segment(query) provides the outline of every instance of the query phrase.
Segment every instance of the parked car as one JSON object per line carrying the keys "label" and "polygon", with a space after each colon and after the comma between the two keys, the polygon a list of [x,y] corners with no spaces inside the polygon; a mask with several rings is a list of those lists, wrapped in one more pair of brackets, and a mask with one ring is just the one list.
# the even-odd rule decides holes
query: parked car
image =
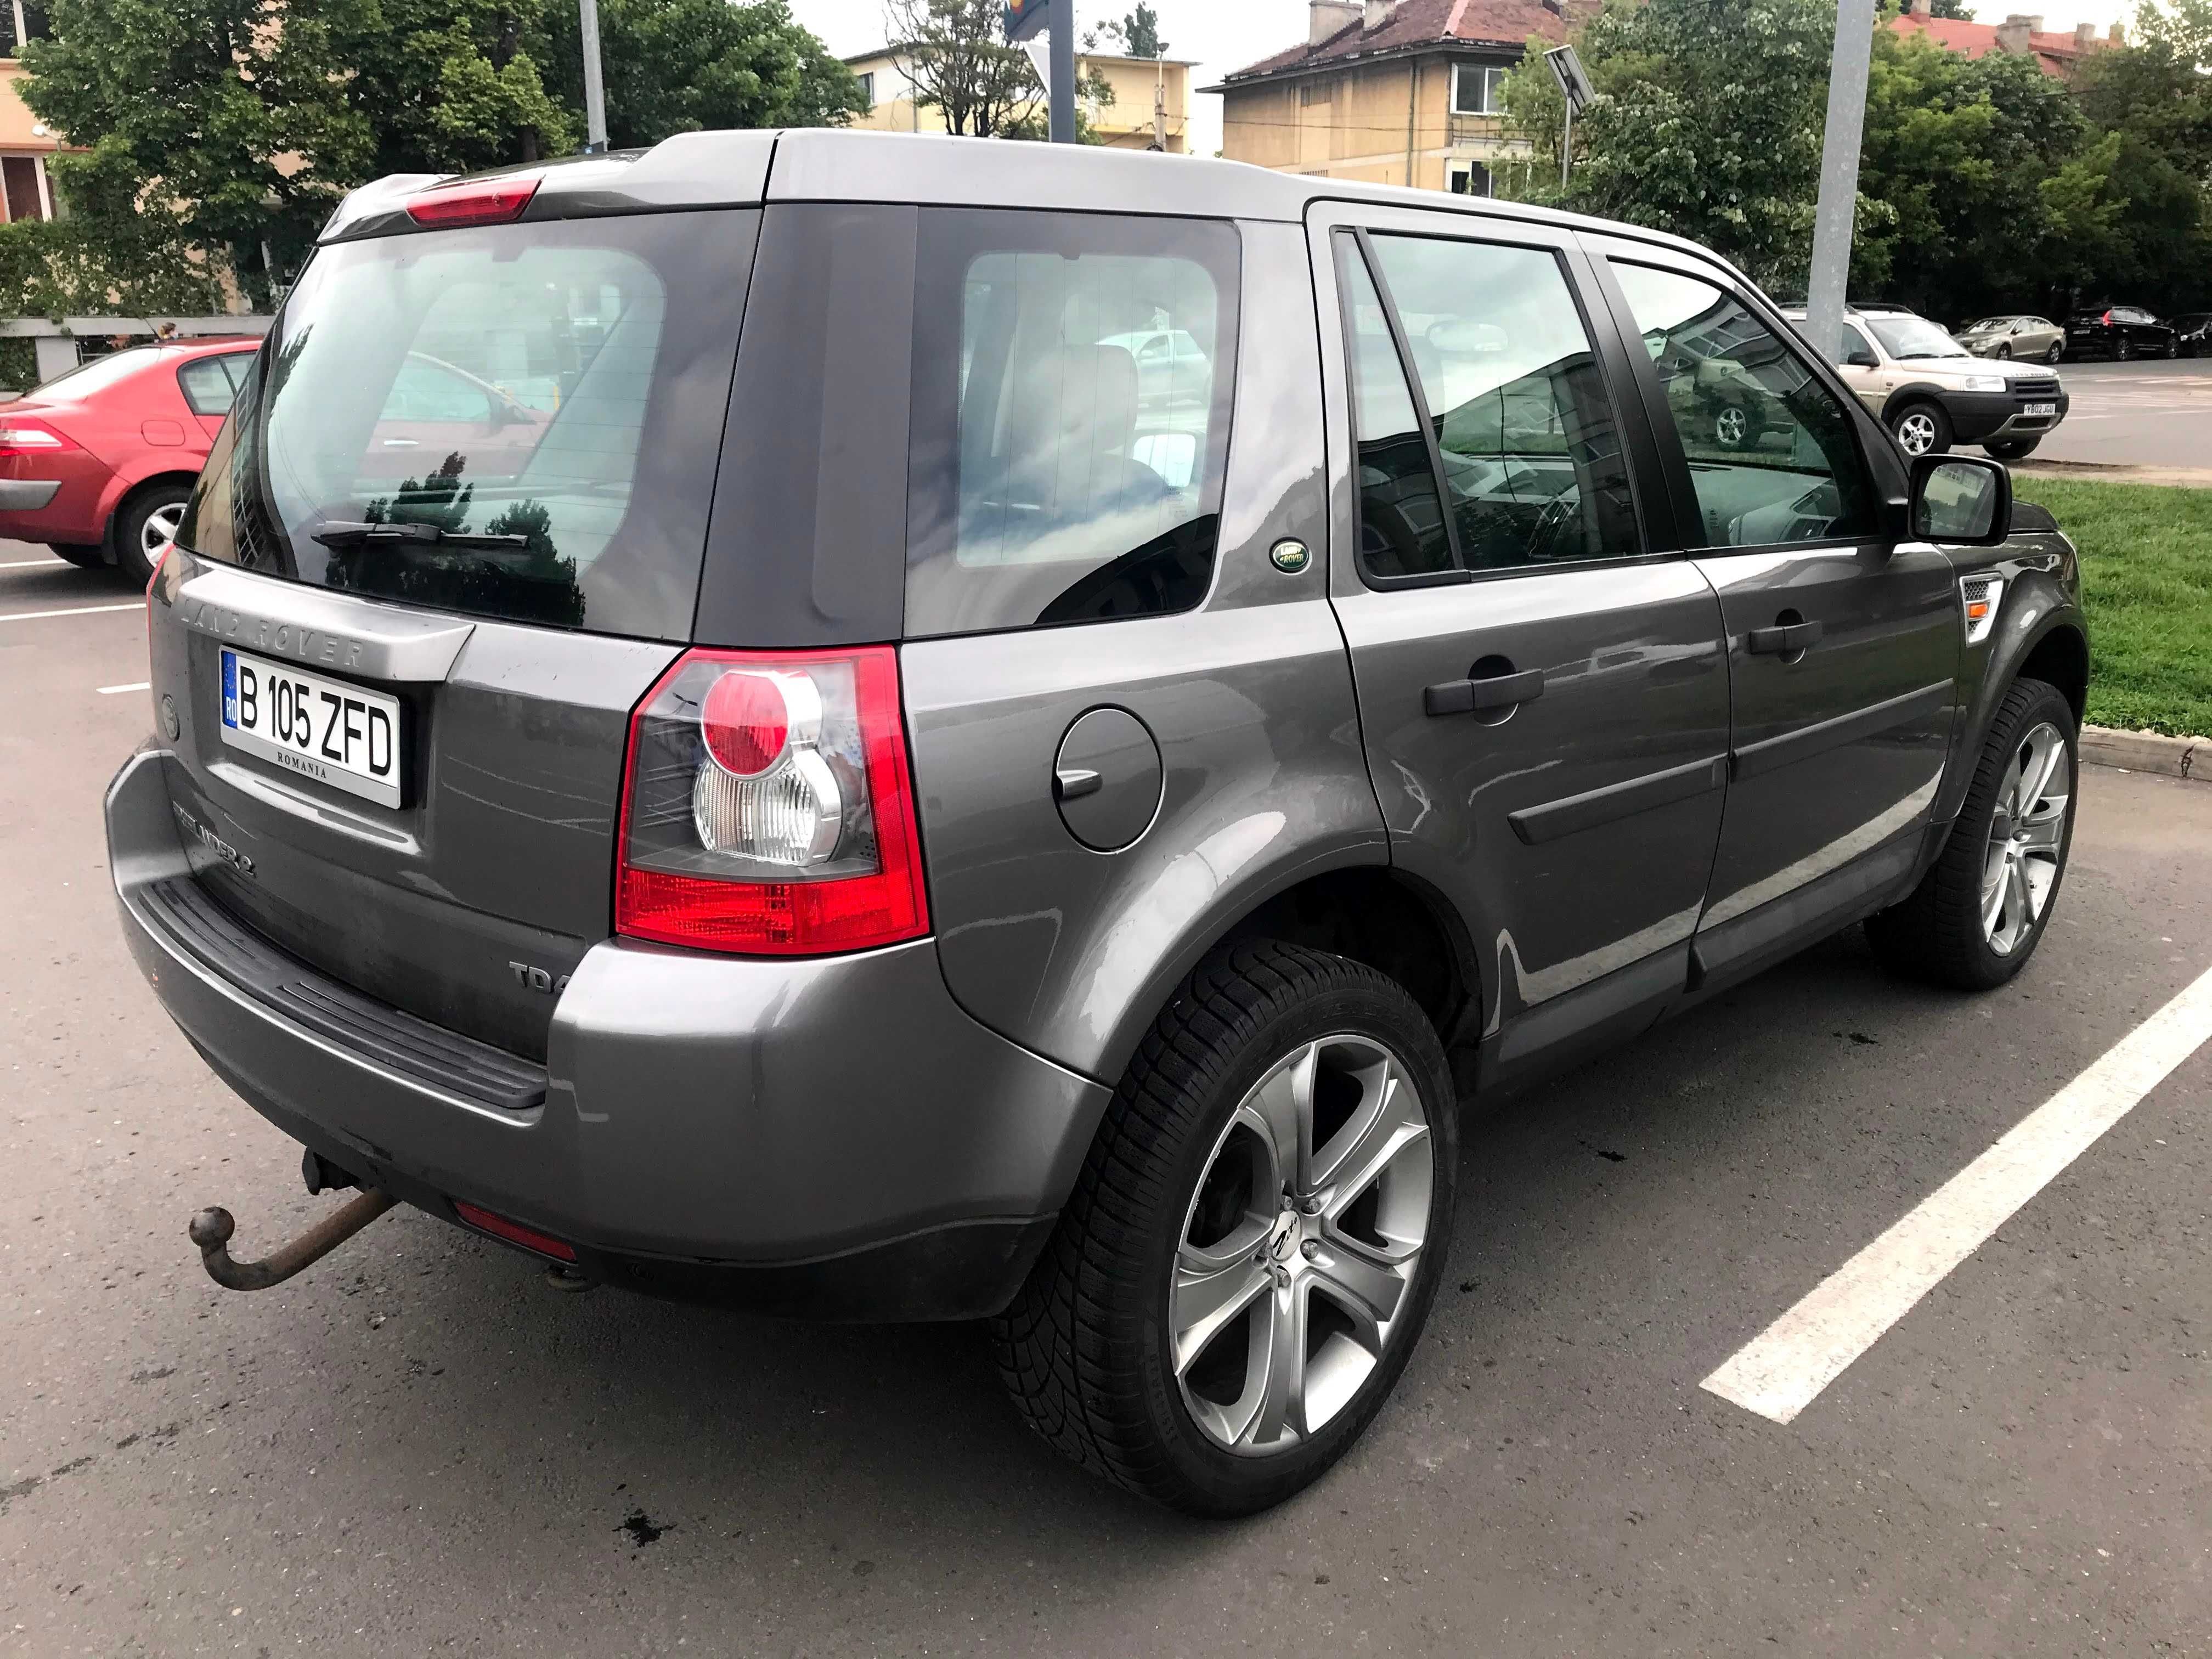
{"label": "parked car", "polygon": [[2038,359],[2054,366],[2063,360],[2066,333],[2057,324],[2036,315],[2008,315],[1979,319],[1958,332],[1957,342],[1972,355],[1999,359]]}
{"label": "parked car", "polygon": [[[1865,307],[1846,313],[1841,377],[1911,456],[1947,453],[1954,442],[1978,444],[1991,456],[2008,460],[2026,457],[2066,417],[2071,402],[2057,374],[2045,366],[1977,358],[1937,325],[1903,309]],[[1790,320],[1802,324],[1804,313],[1792,311]]]}
{"label": "parked car", "polygon": [[[1249,1513],[1298,1491],[1355,1442],[1408,1365],[1452,1248],[1462,1102],[1504,1098],[1858,921],[1893,969],[1964,990],[2000,986],[2032,958],[2064,878],[2087,653],[2074,550],[1991,460],[1905,454],[1740,271],[1664,234],[1451,197],[1121,152],[811,131],[708,134],[460,182],[389,179],[346,198],[276,317],[246,417],[226,427],[147,600],[155,738],[122,767],[105,805],[124,930],[157,996],[223,1080],[303,1148],[309,1189],[363,1188],[343,1220],[270,1265],[231,1261],[225,1212],[192,1224],[210,1270],[241,1289],[284,1276],[394,1199],[528,1253],[559,1278],[834,1319],[985,1319],[1018,1409],[1050,1443],[1121,1486],[1197,1514]],[[490,381],[501,362],[565,389],[531,447],[392,483],[375,465],[380,416],[418,351]],[[1206,368],[1183,483],[1138,459],[1156,429],[1124,335],[1188,331]],[[1739,447],[1674,413],[1677,379],[1758,386],[1764,436]]]}
{"label": "parked car", "polygon": [[86,362],[0,407],[0,536],[49,544],[60,556],[85,568],[112,565],[143,588],[181,515],[183,506],[259,343],[249,337],[126,348]]}
{"label": "parked car", "polygon": [[2178,349],[2182,356],[2193,358],[2212,354],[2212,313],[2199,312],[2179,314],[2170,319],[2176,333]]}
{"label": "parked car", "polygon": [[2174,358],[2179,349],[2176,329],[2142,307],[2114,305],[2088,307],[2069,315],[2066,328],[2066,354],[2071,357],[2096,353],[2122,362],[2136,356]]}

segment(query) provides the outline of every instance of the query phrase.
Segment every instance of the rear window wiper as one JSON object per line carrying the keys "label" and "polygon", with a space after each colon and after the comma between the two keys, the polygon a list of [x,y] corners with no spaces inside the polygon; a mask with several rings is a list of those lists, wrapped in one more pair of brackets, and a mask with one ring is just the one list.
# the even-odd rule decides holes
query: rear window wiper
{"label": "rear window wiper", "polygon": [[329,520],[310,534],[313,541],[333,549],[384,543],[452,545],[492,549],[524,549],[530,544],[530,537],[520,534],[497,534],[446,530],[438,526],[416,523],[372,523]]}

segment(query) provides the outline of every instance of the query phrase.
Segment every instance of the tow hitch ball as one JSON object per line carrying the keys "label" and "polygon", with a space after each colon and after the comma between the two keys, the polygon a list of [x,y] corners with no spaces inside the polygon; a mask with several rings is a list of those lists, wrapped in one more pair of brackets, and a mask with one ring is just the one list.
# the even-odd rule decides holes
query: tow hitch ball
{"label": "tow hitch ball", "polygon": [[[270,1287],[292,1278],[367,1227],[396,1204],[394,1197],[379,1188],[363,1191],[335,1212],[261,1261],[248,1262],[234,1261],[227,1249],[236,1226],[231,1213],[218,1206],[202,1211],[192,1218],[187,1231],[210,1278],[224,1287],[237,1291],[256,1291]],[[307,1178],[311,1192],[322,1189],[313,1170]]]}

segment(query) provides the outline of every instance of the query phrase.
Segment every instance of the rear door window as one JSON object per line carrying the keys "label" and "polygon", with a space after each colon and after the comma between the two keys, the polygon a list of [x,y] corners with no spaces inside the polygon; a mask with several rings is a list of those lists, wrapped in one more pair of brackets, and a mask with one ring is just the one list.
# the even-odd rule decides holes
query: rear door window
{"label": "rear door window", "polygon": [[1202,602],[1212,578],[1236,358],[1239,242],[1233,227],[1221,222],[950,210],[923,213],[917,255],[906,628],[908,637],[1170,613]]}
{"label": "rear door window", "polygon": [[228,413],[234,397],[234,384],[226,370],[224,357],[202,357],[181,364],[177,371],[179,386],[191,411],[200,416],[219,417]]}
{"label": "rear door window", "polygon": [[324,246],[291,292],[215,449],[178,538],[189,550],[285,578],[471,614],[626,635],[681,640],[690,633],[757,213],[720,212],[624,216],[416,233]]}

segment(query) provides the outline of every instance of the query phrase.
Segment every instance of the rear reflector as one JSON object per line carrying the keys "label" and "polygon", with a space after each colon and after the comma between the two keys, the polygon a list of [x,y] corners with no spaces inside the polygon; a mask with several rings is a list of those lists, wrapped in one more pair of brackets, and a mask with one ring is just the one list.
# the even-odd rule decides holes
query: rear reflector
{"label": "rear reflector", "polygon": [[459,1218],[470,1226],[554,1260],[574,1264],[577,1258],[573,1247],[507,1218],[471,1204],[455,1199],[453,1207]]}
{"label": "rear reflector", "polygon": [[415,222],[427,228],[448,228],[508,222],[519,218],[534,196],[541,180],[538,175],[512,176],[433,187],[410,198],[405,210]]}

